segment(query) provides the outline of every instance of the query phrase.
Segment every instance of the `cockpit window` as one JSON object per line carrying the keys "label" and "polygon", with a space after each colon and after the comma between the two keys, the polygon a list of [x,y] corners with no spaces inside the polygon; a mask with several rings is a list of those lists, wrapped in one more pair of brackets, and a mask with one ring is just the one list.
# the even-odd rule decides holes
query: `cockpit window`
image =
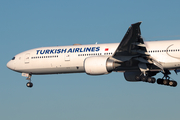
{"label": "cockpit window", "polygon": [[15,57],[13,57],[12,60],[15,60]]}

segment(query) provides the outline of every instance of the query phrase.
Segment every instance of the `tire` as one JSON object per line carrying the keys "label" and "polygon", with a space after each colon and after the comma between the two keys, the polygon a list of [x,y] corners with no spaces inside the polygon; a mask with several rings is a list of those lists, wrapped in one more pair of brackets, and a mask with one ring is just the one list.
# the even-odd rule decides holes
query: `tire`
{"label": "tire", "polygon": [[159,78],[157,80],[157,84],[161,84],[162,86],[163,82],[163,79]]}
{"label": "tire", "polygon": [[169,85],[169,83],[170,81],[166,79],[164,79],[163,82],[164,85]]}
{"label": "tire", "polygon": [[33,83],[29,82],[25,85],[30,88],[33,87]]}
{"label": "tire", "polygon": [[176,87],[177,86],[177,82],[172,80],[173,81],[169,81],[169,86]]}
{"label": "tire", "polygon": [[138,75],[134,77],[136,78],[135,79],[136,81],[140,81],[141,79],[142,78]]}
{"label": "tire", "polygon": [[173,81],[169,81],[169,85],[172,86],[174,85],[174,82]]}
{"label": "tire", "polygon": [[155,83],[156,81],[156,80],[153,76],[151,79],[151,83]]}
{"label": "tire", "polygon": [[149,77],[147,78],[147,82],[152,83],[152,79],[153,78]]}
{"label": "tire", "polygon": [[145,76],[141,76],[141,81],[146,82],[147,81],[147,77]]}

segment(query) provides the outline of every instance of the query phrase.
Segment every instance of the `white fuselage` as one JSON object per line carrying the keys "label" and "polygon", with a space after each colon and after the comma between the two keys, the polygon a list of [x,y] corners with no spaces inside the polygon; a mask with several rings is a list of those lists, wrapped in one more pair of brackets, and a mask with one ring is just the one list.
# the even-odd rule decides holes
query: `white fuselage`
{"label": "white fuselage", "polygon": [[[15,58],[8,62],[7,67],[15,71],[23,73],[40,74],[49,74],[68,73],[72,73],[85,72],[84,65],[84,61],[87,57],[96,56],[112,56],[113,54],[116,50],[119,44],[120,43],[112,43],[108,44],[100,44],[82,45],[64,46],[48,47],[44,47],[32,49],[21,53],[16,55]],[[171,40],[169,41],[153,41],[145,42],[146,48],[147,48],[147,52],[155,59],[162,64],[163,67],[169,69],[179,69],[180,67],[180,40]]]}

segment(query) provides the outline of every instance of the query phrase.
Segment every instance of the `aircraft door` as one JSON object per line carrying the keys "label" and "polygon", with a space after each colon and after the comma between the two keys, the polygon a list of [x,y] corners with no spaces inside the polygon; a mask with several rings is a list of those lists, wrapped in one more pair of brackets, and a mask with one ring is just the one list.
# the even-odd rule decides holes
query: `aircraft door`
{"label": "aircraft door", "polygon": [[70,61],[70,53],[67,53],[67,55],[66,53],[64,57],[66,58],[64,58],[66,62],[67,61]]}
{"label": "aircraft door", "polygon": [[25,64],[29,64],[30,62],[30,53],[26,53],[25,56],[24,60]]}

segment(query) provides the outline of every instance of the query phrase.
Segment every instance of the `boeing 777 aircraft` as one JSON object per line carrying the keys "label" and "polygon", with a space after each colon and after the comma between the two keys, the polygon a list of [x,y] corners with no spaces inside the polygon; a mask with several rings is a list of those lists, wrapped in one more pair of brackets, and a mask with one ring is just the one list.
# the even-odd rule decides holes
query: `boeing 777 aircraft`
{"label": "boeing 777 aircraft", "polygon": [[31,79],[32,75],[52,74],[73,73],[80,73],[84,72],[90,75],[101,75],[108,74],[112,72],[123,72],[124,76],[127,81],[140,81],[152,83],[156,83],[156,79],[152,76],[154,76],[158,73],[162,73],[162,78],[157,78],[157,83],[162,85],[173,86],[173,87],[177,86],[177,82],[169,78],[170,70],[173,70],[177,73],[180,68],[180,40],[160,41],[151,41],[145,42],[141,36],[140,26],[141,21],[130,26],[124,37],[120,43],[100,44],[93,44],[87,45],[75,44],[71,46],[42,47],[29,50],[18,54],[14,57],[7,63],[7,67],[12,70],[18,72],[22,73],[22,76],[26,76],[29,81],[26,85],[28,88],[33,86]]}

